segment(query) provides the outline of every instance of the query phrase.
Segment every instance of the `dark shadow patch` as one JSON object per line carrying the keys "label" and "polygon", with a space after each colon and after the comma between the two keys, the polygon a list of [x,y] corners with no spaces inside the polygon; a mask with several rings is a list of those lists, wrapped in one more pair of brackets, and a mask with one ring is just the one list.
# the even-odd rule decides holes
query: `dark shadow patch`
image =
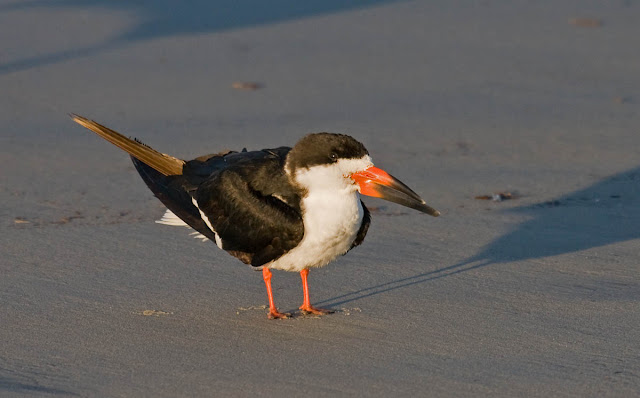
{"label": "dark shadow patch", "polygon": [[29,383],[27,382],[23,382],[0,376],[0,392],[19,393],[25,394],[28,393],[42,393],[56,395],[60,395],[79,396],[79,394],[66,390],[56,388],[46,387],[34,382]]}
{"label": "dark shadow patch", "polygon": [[57,1],[41,0],[13,2],[0,7],[0,12],[7,13],[14,11],[36,8],[52,9],[69,8],[79,8],[86,9],[90,7],[123,11],[137,16],[139,21],[136,25],[127,31],[117,32],[109,39],[86,47],[74,48],[27,58],[9,61],[0,65],[0,75],[91,56],[140,41],[172,36],[203,34],[276,23],[374,6],[404,0],[361,0],[357,1],[327,0],[319,2],[289,1],[276,3],[260,0],[195,0],[187,2],[177,2],[169,0],[142,1],[108,0],[61,0]]}

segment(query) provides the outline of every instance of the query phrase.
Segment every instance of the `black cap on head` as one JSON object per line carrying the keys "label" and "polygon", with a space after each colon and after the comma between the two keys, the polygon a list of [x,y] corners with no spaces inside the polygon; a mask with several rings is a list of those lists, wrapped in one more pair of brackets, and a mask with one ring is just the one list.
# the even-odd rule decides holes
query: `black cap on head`
{"label": "black cap on head", "polygon": [[308,168],[313,166],[333,163],[340,159],[357,159],[369,154],[363,144],[348,135],[328,133],[323,132],[310,134],[302,138],[293,148],[289,153],[287,157],[287,165],[291,171],[301,168]]}

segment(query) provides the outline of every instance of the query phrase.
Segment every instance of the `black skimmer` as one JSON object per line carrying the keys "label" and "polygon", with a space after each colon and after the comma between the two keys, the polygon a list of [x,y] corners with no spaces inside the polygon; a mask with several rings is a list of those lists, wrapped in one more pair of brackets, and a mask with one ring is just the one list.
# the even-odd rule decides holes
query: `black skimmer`
{"label": "black skimmer", "polygon": [[368,152],[361,143],[347,135],[324,133],[308,134],[293,147],[281,147],[257,151],[227,152],[202,156],[192,160],[186,161],[158,152],[136,140],[130,139],[91,120],[72,114],[72,119],[130,154],[135,167],[151,191],[168,209],[159,223],[191,227],[199,237],[213,241],[221,248],[245,263],[262,270],[270,307],[269,318],[286,318],[289,314],[279,312],[274,302],[271,286],[272,269],[301,272],[304,300],[300,309],[305,313],[324,314],[332,311],[314,307],[310,303],[307,278],[310,268],[323,266],[362,243],[370,224],[370,213],[360,198],[360,194],[385,199],[434,216],[440,215],[406,185],[384,171],[374,166]]}

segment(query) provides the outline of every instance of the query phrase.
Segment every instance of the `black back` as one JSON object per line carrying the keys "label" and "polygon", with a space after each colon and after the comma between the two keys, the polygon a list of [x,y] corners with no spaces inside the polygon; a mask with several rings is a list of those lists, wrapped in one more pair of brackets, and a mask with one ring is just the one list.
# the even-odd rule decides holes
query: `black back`
{"label": "black back", "polygon": [[198,187],[195,197],[201,209],[206,215],[223,242],[223,248],[242,260],[255,266],[259,266],[276,259],[296,246],[303,239],[304,231],[300,206],[301,194],[289,181],[284,172],[283,165],[290,148],[282,147],[277,149],[229,154],[221,158],[213,158],[201,163],[192,164],[188,162],[185,168],[185,176],[189,175],[191,167],[200,171],[211,168],[212,173]]}

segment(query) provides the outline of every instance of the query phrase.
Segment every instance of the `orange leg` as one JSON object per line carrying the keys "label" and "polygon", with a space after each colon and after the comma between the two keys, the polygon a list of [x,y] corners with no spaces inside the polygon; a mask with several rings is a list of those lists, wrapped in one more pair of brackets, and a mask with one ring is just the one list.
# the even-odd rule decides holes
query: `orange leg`
{"label": "orange leg", "polygon": [[304,300],[302,305],[298,308],[304,312],[304,313],[308,313],[318,315],[322,315],[327,314],[335,312],[327,309],[321,309],[313,307],[310,303],[310,299],[309,294],[307,279],[309,271],[308,269],[304,269],[300,272],[301,276],[303,285],[303,290]]}
{"label": "orange leg", "polygon": [[264,267],[262,271],[263,271],[263,278],[266,285],[269,303],[270,309],[268,316],[269,319],[281,319],[288,318],[289,314],[281,313],[276,308],[274,300],[272,291],[271,282],[272,273],[268,268]]}

